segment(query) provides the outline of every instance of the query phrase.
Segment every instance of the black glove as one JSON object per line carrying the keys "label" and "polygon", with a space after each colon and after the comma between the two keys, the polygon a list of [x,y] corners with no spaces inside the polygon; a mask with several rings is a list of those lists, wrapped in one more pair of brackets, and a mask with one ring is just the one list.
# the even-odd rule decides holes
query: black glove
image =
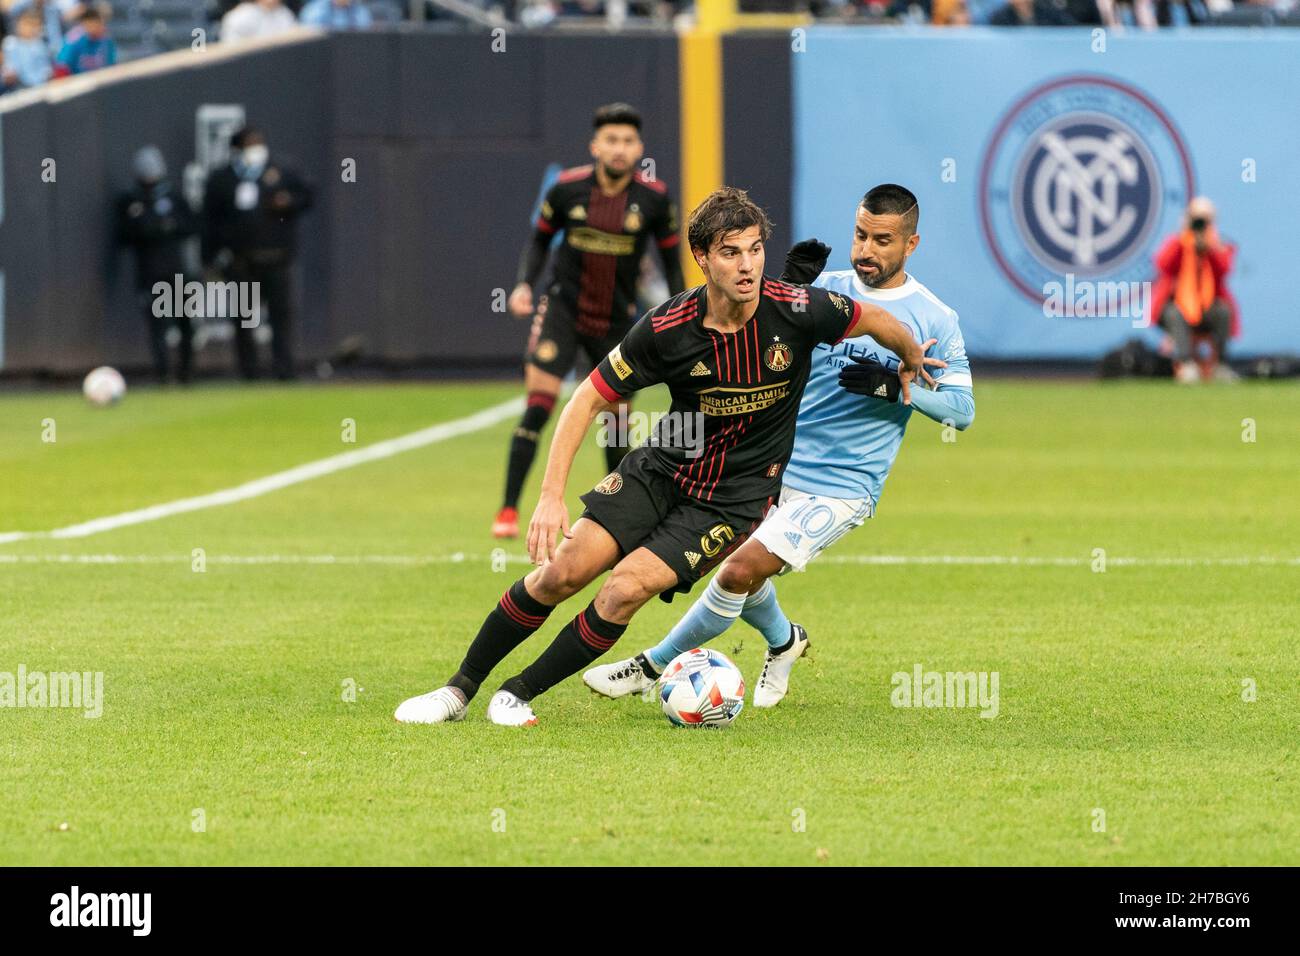
{"label": "black glove", "polygon": [[873,359],[857,357],[852,357],[852,363],[841,368],[839,375],[839,386],[852,393],[872,397],[891,403],[897,403],[901,389],[901,384],[897,374]]}
{"label": "black glove", "polygon": [[796,243],[787,253],[784,270],[779,278],[783,281],[801,285],[813,282],[823,271],[832,249],[814,238]]}

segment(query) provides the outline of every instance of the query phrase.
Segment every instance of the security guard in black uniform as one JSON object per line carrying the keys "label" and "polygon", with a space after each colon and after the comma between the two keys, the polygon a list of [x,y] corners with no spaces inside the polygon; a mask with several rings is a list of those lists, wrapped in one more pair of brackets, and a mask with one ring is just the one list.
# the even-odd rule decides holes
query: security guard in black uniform
{"label": "security guard in black uniform", "polygon": [[[293,309],[290,268],[296,252],[296,220],[312,204],[313,190],[300,176],[282,164],[271,161],[263,132],[246,126],[231,137],[231,163],[212,172],[207,183],[204,201],[203,261],[207,265],[221,270],[227,279],[243,283],[257,282],[262,316],[268,319],[272,334],[273,373],[281,380],[295,377],[291,346]],[[257,378],[257,360],[253,329],[234,316],[236,348],[241,377],[247,379]]]}
{"label": "security guard in black uniform", "polygon": [[[138,150],[134,159],[135,187],[120,198],[118,216],[120,241],[134,249],[136,260],[136,285],[146,318],[155,373],[160,383],[168,379],[169,357],[166,334],[170,325],[175,324],[180,333],[176,376],[181,383],[188,382],[191,374],[193,329],[190,318],[184,311],[175,309],[170,290],[178,280],[184,286],[184,242],[198,231],[198,220],[183,196],[176,192],[167,177],[165,161],[158,147],[150,145]],[[153,294],[154,285],[161,282],[167,283],[166,302]]]}

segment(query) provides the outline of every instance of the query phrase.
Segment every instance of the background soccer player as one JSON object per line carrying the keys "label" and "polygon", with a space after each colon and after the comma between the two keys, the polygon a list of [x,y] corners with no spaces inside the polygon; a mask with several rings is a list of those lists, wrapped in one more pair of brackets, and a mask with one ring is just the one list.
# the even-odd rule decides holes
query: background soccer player
{"label": "background soccer player", "polygon": [[[707,282],[649,312],[576,390],[557,423],[540,499],[529,527],[528,550],[540,567],[512,585],[488,616],[448,685],[400,704],[394,716],[401,722],[432,723],[463,719],[468,703],[494,667],[543,623],[554,607],[612,568],[595,599],[568,624],[535,662],[505,682],[489,703],[488,718],[504,726],[536,723],[529,701],[584,667],[615,644],[637,611],[655,595],[671,590],[686,592],[759,522],[777,493],[794,437],[795,419],[816,345],[868,334],[902,357],[898,376],[906,401],[909,383],[927,364],[941,366],[942,360],[926,359],[910,331],[879,306],[858,303],[837,292],[799,287],[763,277],[764,245],[771,231],[767,216],[743,191],[725,187],[708,196],[692,214],[687,239]],[[634,450],[582,500],[587,509],[571,530],[564,495],[571,463],[594,418],[636,390],[661,382],[669,385],[673,406],[659,424],[654,440]],[[682,423],[695,415],[703,419],[704,444],[700,455],[681,441]]]}
{"label": "background soccer player", "polygon": [[[517,283],[508,300],[509,310],[518,317],[534,316],[525,362],[526,409],[511,438],[504,501],[491,530],[497,538],[518,537],[517,503],[536,453],[539,436],[553,409],[563,378],[572,369],[579,346],[594,365],[623,338],[637,317],[636,285],[646,244],[652,236],[660,253],[670,296],[685,288],[680,262],[677,211],[664,183],[639,172],[644,146],[640,136],[641,116],[630,105],[615,102],[596,110],[590,147],[593,164],[564,171],[544,198],[533,236],[522,254]],[[555,255],[552,281],[533,314],[533,288],[546,265],[552,241],[562,230],[564,235]],[[626,450],[613,440],[605,448],[608,468],[612,471]],[[626,415],[626,406],[618,408],[621,421]]]}
{"label": "background soccer player", "polygon": [[[779,503],[751,538],[725,561],[701,597],[660,644],[631,659],[594,667],[583,675],[588,686],[607,697],[620,697],[647,689],[673,658],[718,636],[739,617],[761,632],[768,645],[764,667],[754,689],[754,706],[773,707],[785,696],[793,663],[807,650],[808,636],[801,626],[791,623],[780,606],[770,578],[789,569],[803,570],[809,561],[873,514],[914,407],[932,419],[964,430],[974,419],[974,401],[970,370],[956,314],[903,268],[917,246],[919,209],[915,195],[901,186],[886,184],[870,189],[857,208],[850,258],[854,269],[820,274],[814,285],[877,304],[891,313],[947,362],[947,369],[936,371],[937,390],[914,389],[910,407],[901,403],[896,358],[869,338],[849,338],[834,346],[818,345],[809,381],[799,412],[794,446]],[[784,276],[808,282],[818,275],[830,250],[814,240],[792,249]],[[812,262],[798,261],[806,250]]]}

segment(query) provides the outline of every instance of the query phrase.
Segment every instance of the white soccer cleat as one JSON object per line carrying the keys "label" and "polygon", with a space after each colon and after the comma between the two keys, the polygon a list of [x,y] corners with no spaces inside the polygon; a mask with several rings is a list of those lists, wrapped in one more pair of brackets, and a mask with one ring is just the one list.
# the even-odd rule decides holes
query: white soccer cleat
{"label": "white soccer cleat", "polygon": [[464,719],[468,706],[468,701],[460,690],[450,686],[444,686],[429,693],[408,699],[401,703],[393,715],[396,721],[406,723],[429,724],[444,722],[456,722]]}
{"label": "white soccer cleat", "polygon": [[756,708],[768,708],[776,706],[787,693],[790,673],[796,660],[805,654],[809,645],[809,640],[805,630],[802,626],[792,623],[793,642],[790,648],[776,656],[768,649],[763,669],[754,689],[753,704]]}
{"label": "white soccer cleat", "polygon": [[655,679],[646,673],[640,662],[643,654],[636,657],[594,667],[583,673],[583,681],[592,691],[612,699],[616,699],[644,692],[655,685]]}
{"label": "white soccer cleat", "polygon": [[505,690],[498,690],[488,705],[488,716],[492,723],[502,726],[533,726],[539,723],[528,702]]}

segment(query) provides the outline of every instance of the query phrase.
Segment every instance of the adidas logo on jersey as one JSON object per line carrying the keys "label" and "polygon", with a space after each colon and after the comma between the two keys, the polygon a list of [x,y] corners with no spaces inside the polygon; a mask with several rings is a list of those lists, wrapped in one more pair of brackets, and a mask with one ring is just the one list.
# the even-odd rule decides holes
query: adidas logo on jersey
{"label": "adidas logo on jersey", "polygon": [[688,561],[691,568],[693,569],[697,566],[701,559],[701,554],[691,551],[686,551],[684,554]]}
{"label": "adidas logo on jersey", "polygon": [[798,547],[802,539],[802,535],[796,532],[786,532],[785,535],[792,547]]}
{"label": "adidas logo on jersey", "polygon": [[873,393],[873,397],[887,397],[888,393],[886,384],[882,383],[878,387]]}
{"label": "adidas logo on jersey", "polygon": [[706,365],[701,361],[696,363],[689,373],[690,376],[706,376],[712,374]]}

